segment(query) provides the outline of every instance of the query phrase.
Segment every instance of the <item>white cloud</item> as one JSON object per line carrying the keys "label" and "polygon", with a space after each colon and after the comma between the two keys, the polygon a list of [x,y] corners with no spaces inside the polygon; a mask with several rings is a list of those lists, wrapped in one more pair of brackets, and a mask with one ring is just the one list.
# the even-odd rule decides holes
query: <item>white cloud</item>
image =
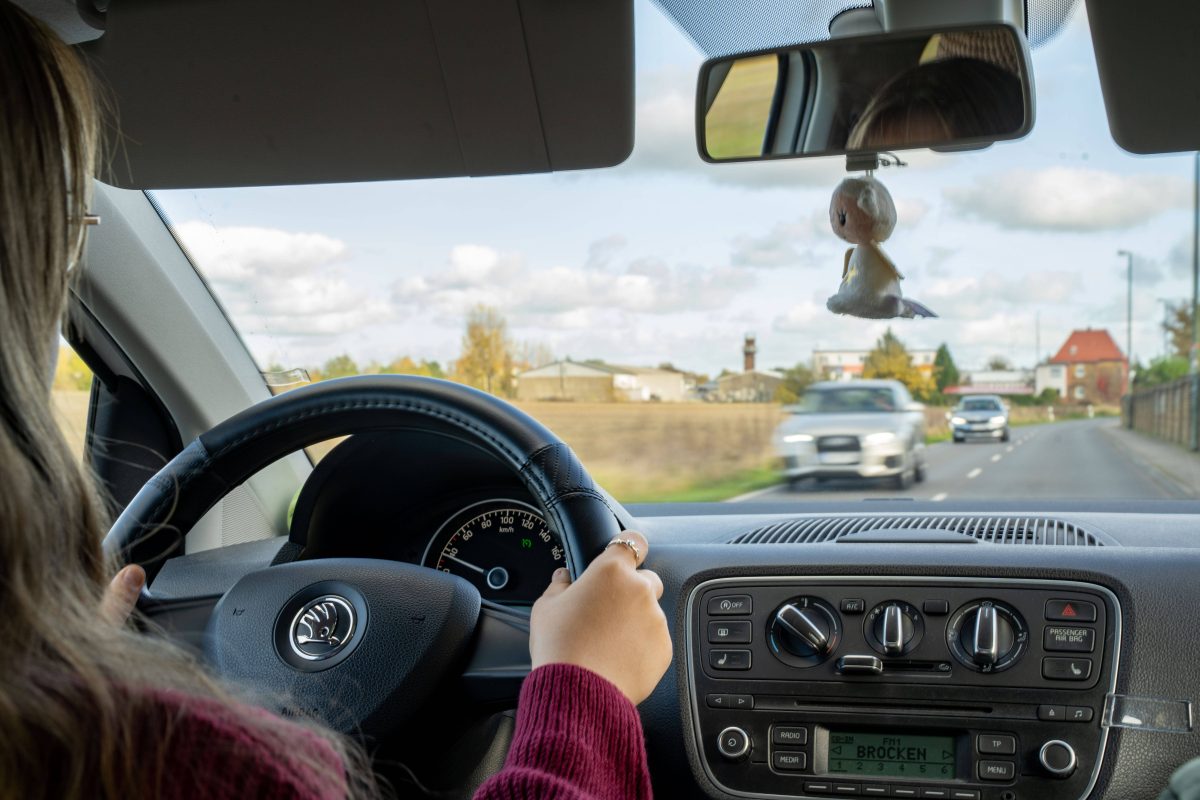
{"label": "white cloud", "polygon": [[820,208],[796,220],[778,223],[766,234],[759,236],[740,235],[734,238],[731,261],[734,265],[755,267],[811,266],[817,259],[813,246],[829,245],[837,241],[830,229],[827,212]]}
{"label": "white cloud", "polygon": [[241,331],[249,335],[270,334],[282,336],[328,336],[363,328],[391,316],[390,304],[353,285],[338,273],[336,263],[345,258],[349,250],[342,241],[317,233],[290,232],[277,229],[239,226],[217,227],[198,221],[187,221],[173,228],[196,262]]}
{"label": "white cloud", "polygon": [[755,281],[750,273],[727,266],[712,267],[689,264],[669,265],[656,259],[644,258],[628,262],[622,267],[602,266],[596,262],[597,245],[611,240],[606,239],[589,247],[590,270],[568,265],[532,266],[518,256],[502,254],[490,248],[474,245],[452,247],[448,268],[399,281],[394,285],[393,296],[397,302],[423,308],[431,308],[446,318],[459,320],[470,307],[482,303],[521,315],[526,324],[536,315],[538,323],[553,327],[577,327],[593,317],[580,313],[590,309],[650,314],[711,310],[724,307],[733,296],[751,287]]}
{"label": "white cloud", "polygon": [[968,186],[946,188],[943,193],[952,208],[969,217],[975,217],[1008,228],[1033,230],[1082,232],[1126,228],[1140,224],[1167,210],[1186,206],[1191,200],[1188,183],[1176,176],[1146,174],[1127,175],[1090,169],[1054,167],[1040,170],[1017,170],[981,177]]}

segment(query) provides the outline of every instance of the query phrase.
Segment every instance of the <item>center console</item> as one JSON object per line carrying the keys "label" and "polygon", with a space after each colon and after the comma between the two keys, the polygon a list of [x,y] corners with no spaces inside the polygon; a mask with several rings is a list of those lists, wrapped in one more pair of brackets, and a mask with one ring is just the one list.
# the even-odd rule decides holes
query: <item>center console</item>
{"label": "center console", "polygon": [[742,797],[819,798],[848,796],[982,800],[1027,800],[1084,798],[1096,783],[1108,730],[1100,724],[1107,695],[1115,689],[1121,614],[1115,596],[1104,587],[1080,582],[957,578],[739,577],[709,580],[690,592],[687,609],[687,673],[699,760],[710,782],[720,791]]}

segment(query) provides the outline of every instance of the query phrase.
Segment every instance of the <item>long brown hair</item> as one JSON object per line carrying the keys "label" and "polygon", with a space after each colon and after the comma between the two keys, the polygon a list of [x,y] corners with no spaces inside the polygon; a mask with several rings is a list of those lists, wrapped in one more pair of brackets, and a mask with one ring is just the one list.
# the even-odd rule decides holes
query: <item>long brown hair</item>
{"label": "long brown hair", "polygon": [[[88,71],[74,52],[41,24],[5,0],[0,0],[0,555],[0,798],[121,798],[206,791],[221,776],[205,776],[206,749],[229,756],[234,744],[191,736],[185,723],[190,704],[235,729],[253,752],[271,752],[283,766],[350,795],[371,795],[377,790],[361,749],[333,734],[299,726],[239,702],[188,655],[165,640],[104,622],[97,611],[114,565],[106,563],[100,545],[107,522],[91,478],[75,460],[51,413],[50,380],[68,288],[68,267],[80,257],[100,125],[96,95]],[[188,764],[185,777],[171,770]]]}

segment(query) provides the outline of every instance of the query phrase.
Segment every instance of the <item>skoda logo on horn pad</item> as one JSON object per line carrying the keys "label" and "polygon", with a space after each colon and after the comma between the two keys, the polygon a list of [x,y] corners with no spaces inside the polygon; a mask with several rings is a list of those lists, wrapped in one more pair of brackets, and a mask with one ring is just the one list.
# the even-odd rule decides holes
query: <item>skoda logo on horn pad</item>
{"label": "skoda logo on horn pad", "polygon": [[346,599],[338,595],[328,594],[305,603],[296,614],[291,623],[288,633],[289,642],[293,653],[308,661],[322,661],[335,655],[349,645],[357,633],[356,617],[353,605]]}

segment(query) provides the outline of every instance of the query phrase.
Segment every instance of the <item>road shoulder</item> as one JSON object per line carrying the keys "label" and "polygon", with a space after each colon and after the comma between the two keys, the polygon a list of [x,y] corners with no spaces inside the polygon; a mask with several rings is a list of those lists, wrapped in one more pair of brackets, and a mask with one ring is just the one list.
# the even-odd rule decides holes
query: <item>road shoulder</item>
{"label": "road shoulder", "polygon": [[1103,432],[1153,479],[1174,496],[1185,498],[1200,498],[1200,456],[1180,446],[1162,441],[1124,428],[1118,421],[1102,427]]}

